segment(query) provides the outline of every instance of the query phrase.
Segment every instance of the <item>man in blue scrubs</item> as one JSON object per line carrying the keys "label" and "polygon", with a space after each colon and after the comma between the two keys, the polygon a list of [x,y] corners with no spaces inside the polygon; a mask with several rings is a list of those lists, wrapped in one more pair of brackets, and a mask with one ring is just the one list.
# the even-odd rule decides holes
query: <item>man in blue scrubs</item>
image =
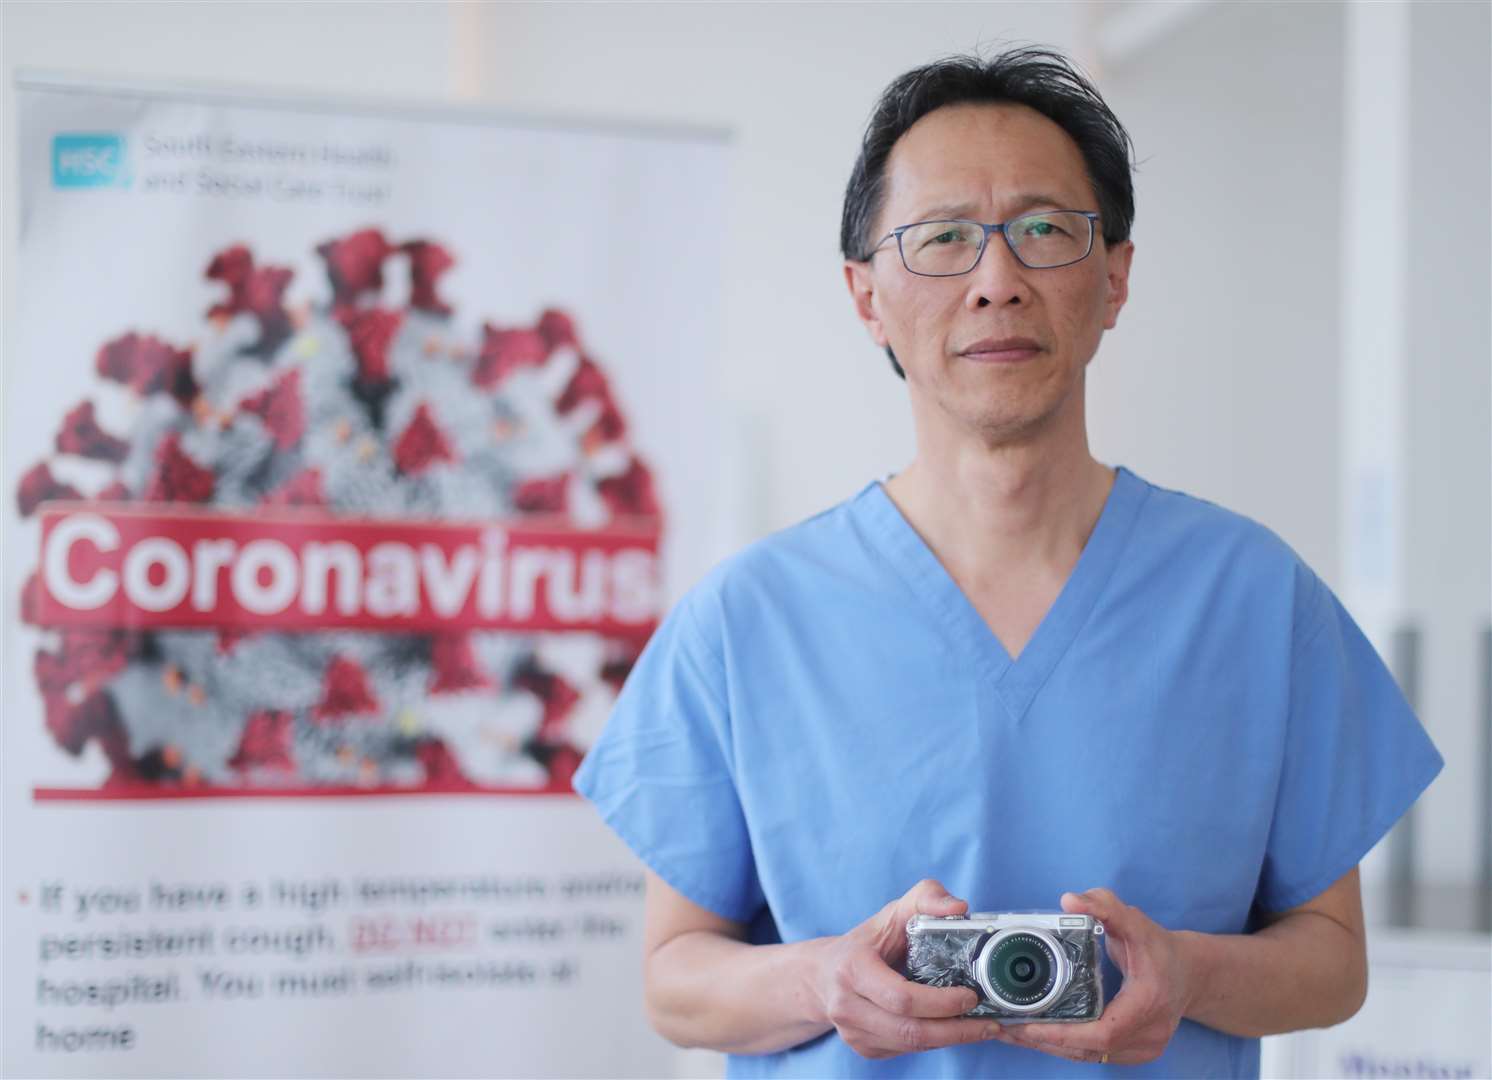
{"label": "man in blue scrubs", "polygon": [[[1084,371],[1127,299],[1133,208],[1128,135],[1092,88],[1056,54],[1021,49],[987,61],[952,59],[908,73],[888,87],[871,121],[846,196],[842,240],[855,312],[906,382],[916,427],[916,458],[898,474],[728,560],[688,593],[653,637],[574,783],[647,864],[646,993],[653,1024],[673,1042],[727,1051],[730,1076],[1065,1076],[1125,1064],[1127,1076],[1257,1076],[1259,1035],[1340,1022],[1361,1006],[1367,980],[1357,863],[1435,776],[1442,762],[1372,648],[1327,587],[1275,534],[1246,518],[1094,460],[1085,436]],[[1122,985],[1096,1023],[1006,1026],[968,1017],[973,991],[913,984],[900,974],[910,915],[958,913],[1060,907],[1100,918]]]}

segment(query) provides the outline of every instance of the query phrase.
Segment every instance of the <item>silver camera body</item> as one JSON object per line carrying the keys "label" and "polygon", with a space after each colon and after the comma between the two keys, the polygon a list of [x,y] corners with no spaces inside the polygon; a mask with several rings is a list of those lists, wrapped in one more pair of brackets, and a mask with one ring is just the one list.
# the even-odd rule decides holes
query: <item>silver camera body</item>
{"label": "silver camera body", "polygon": [[907,976],[918,982],[938,987],[963,986],[976,990],[981,1002],[967,1016],[993,1018],[1005,1024],[1040,1022],[1088,1022],[1101,1017],[1104,1001],[1101,966],[1102,924],[1090,916],[1053,912],[1011,912],[1003,913],[972,913],[962,916],[915,915],[907,924],[908,945]]}

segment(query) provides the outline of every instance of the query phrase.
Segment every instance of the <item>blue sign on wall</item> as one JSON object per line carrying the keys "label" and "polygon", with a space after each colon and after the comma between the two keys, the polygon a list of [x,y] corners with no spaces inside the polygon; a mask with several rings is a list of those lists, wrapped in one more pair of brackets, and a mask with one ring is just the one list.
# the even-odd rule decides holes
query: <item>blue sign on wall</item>
{"label": "blue sign on wall", "polygon": [[53,137],[52,160],[53,186],[60,188],[84,188],[114,186],[128,186],[130,180],[127,164],[124,137],[116,134],[58,134]]}

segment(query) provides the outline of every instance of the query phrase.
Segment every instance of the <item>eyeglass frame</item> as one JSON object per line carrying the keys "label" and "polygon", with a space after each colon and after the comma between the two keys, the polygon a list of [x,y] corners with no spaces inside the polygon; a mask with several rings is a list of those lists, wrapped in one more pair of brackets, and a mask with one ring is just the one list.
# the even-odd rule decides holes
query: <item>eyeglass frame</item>
{"label": "eyeglass frame", "polygon": [[[883,249],[886,241],[895,236],[899,255],[906,271],[914,275],[938,278],[958,276],[973,272],[978,266],[987,247],[989,236],[997,231],[1003,235],[1012,254],[1020,264],[1028,269],[1054,269],[1077,264],[1092,254],[1097,223],[1102,215],[1097,212],[1063,209],[1057,210],[1034,211],[1000,223],[984,223],[968,219],[932,219],[906,224],[893,229],[880,239],[866,257],[865,262]],[[1019,221],[1054,213],[1067,213],[1078,214],[1086,218],[1089,224],[1088,246],[1083,255],[1075,259],[1049,266],[1032,266],[1023,259],[1009,238],[1008,226]],[[931,274],[912,270],[906,259],[902,239],[905,232],[917,226],[945,222],[979,226],[983,231],[978,252],[971,266],[966,270],[953,273]]]}

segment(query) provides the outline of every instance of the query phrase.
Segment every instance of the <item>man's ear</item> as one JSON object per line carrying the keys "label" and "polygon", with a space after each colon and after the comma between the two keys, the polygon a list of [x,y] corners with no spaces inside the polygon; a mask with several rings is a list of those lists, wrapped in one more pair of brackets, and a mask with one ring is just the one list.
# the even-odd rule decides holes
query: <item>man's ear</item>
{"label": "man's ear", "polygon": [[866,327],[871,338],[876,345],[884,347],[888,344],[884,328],[877,310],[877,295],[871,263],[846,260],[844,264],[845,279],[858,317]]}
{"label": "man's ear", "polygon": [[1104,328],[1110,330],[1115,328],[1119,314],[1128,298],[1128,279],[1134,248],[1133,240],[1126,242],[1106,251],[1107,277],[1107,287]]}

